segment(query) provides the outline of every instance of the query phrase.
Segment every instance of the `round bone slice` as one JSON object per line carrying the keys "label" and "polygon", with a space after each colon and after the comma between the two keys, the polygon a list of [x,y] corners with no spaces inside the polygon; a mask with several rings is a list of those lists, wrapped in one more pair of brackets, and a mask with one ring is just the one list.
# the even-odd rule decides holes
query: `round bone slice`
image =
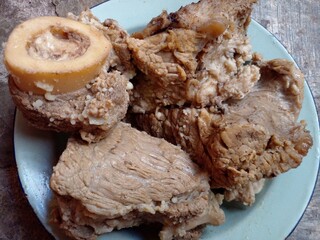
{"label": "round bone slice", "polygon": [[[53,94],[57,94],[69,92],[77,90],[83,87],[99,73],[109,54],[112,46],[106,37],[100,31],[93,27],[73,20],[59,17],[46,16],[28,20],[22,23],[15,28],[10,35],[5,48],[5,64],[8,70],[15,80],[16,85],[22,90],[28,92],[32,92],[36,94],[42,94],[49,92]],[[61,46],[66,48],[61,50]],[[64,58],[60,55],[64,53]]]}

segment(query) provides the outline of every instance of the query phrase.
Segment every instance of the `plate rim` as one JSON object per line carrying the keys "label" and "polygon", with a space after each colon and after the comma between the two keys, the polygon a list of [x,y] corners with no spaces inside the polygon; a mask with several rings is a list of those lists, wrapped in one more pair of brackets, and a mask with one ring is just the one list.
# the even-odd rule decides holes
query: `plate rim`
{"label": "plate rim", "polygon": [[[313,184],[313,188],[312,190],[309,198],[304,209],[300,215],[296,223],[286,237],[286,240],[293,233],[301,221],[310,203],[313,198],[319,179],[320,171],[320,158],[319,145],[317,145],[315,150],[317,153],[316,159],[317,163],[317,167],[315,180]],[[251,22],[252,22],[269,34],[276,40],[277,44],[283,48],[283,49],[288,55],[299,70],[302,71],[302,69],[294,57],[290,53],[288,49],[280,40],[277,36],[266,28],[259,22],[253,18],[251,18]],[[304,76],[304,94],[306,90],[308,90],[311,96],[311,100],[313,105],[315,109],[315,115],[316,119],[314,120],[318,123],[317,126],[317,130],[319,131],[320,127],[319,116],[319,112],[317,104],[309,83]],[[316,142],[313,138],[313,143],[318,142],[316,143],[320,144],[320,133],[318,132]],[[292,170],[291,168],[289,171]]]}
{"label": "plate rim", "polygon": [[[21,170],[18,163],[17,156],[16,137],[17,139],[16,133],[18,114],[19,110],[15,107],[13,119],[12,144],[13,142],[13,156],[17,166],[18,178],[19,184],[28,201],[29,205],[32,209],[41,224],[48,232],[51,236],[55,237],[55,236],[50,228],[40,220],[39,214],[35,210],[34,206],[30,201],[29,196],[26,191],[24,185],[21,181]],[[319,181],[320,169],[320,155],[318,150],[317,153],[316,159],[317,163],[317,167],[316,176],[315,180],[313,184],[313,188],[306,205],[302,213],[296,223],[292,228],[292,229],[286,237],[289,237],[299,224],[305,213],[314,195],[315,190]],[[279,39],[275,34],[271,32],[267,29],[260,23],[253,18],[251,18],[251,22],[252,22],[261,28],[273,37],[276,41],[284,50],[300,70],[301,70],[299,65],[294,58],[290,53],[287,48]],[[318,123],[317,125],[318,131],[320,127],[319,116],[319,111],[312,90],[311,90],[309,82],[305,79],[304,83],[308,90],[311,95],[311,99],[315,109],[316,115],[315,113],[316,119],[314,120]],[[112,0],[106,0],[93,6],[91,9],[98,7],[107,3]],[[319,143],[320,135],[318,132],[317,137],[317,141],[313,141]],[[319,146],[316,147],[319,148]]]}
{"label": "plate rim", "polygon": [[[318,150],[317,157],[316,155],[317,161],[317,167],[316,176],[312,191],[305,208],[296,223],[286,237],[287,238],[293,233],[298,226],[304,216],[305,212],[306,212],[309,205],[312,200],[318,183],[320,178],[320,159],[319,146],[317,146]],[[288,49],[280,40],[279,37],[270,31],[254,18],[252,17],[251,16],[251,21],[253,22],[262,29],[270,34],[290,57],[299,70],[302,71],[302,69]],[[315,108],[316,115],[316,119],[315,119],[318,124],[318,130],[317,128],[318,132],[320,128],[319,115],[319,110],[317,104],[315,100],[314,94],[307,79],[304,78],[304,82],[308,89],[310,94],[311,94],[311,99],[313,104]],[[317,134],[318,141],[317,139],[318,145],[320,142],[320,133]],[[307,89],[304,89],[304,93],[305,91]]]}

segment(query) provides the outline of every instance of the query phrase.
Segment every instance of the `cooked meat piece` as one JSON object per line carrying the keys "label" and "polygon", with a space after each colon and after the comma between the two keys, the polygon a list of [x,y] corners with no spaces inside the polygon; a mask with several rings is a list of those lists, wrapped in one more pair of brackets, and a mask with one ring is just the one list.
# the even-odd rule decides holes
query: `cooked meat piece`
{"label": "cooked meat piece", "polygon": [[221,102],[227,99],[241,99],[248,93],[254,84],[259,78],[259,68],[250,62],[254,59],[246,32],[250,19],[252,5],[255,1],[240,0],[240,1],[204,0],[186,6],[174,13],[168,14],[164,12],[150,22],[144,30],[127,39],[129,48],[132,52],[134,63],[141,72],[135,79],[135,90],[131,98],[132,111],[143,113],[152,111],[160,106],[176,105],[180,106],[185,105],[203,107]]}
{"label": "cooked meat piece", "polygon": [[69,18],[82,22],[86,24],[94,26],[105,33],[103,34],[111,41],[113,48],[111,52],[111,56],[109,62],[111,68],[119,71],[129,79],[133,78],[136,73],[134,65],[132,64],[131,57],[126,41],[128,37],[128,33],[123,29],[119,25],[116,20],[111,19],[107,19],[102,23],[94,16],[90,10],[82,11],[79,16],[74,15],[70,13],[68,15]]}
{"label": "cooked meat piece", "polygon": [[208,224],[218,225],[224,222],[224,215],[219,206],[222,200],[220,195],[214,195],[210,190],[208,175],[192,162],[187,154],[178,147],[171,144],[162,139],[152,137],[145,132],[141,132],[124,123],[120,122],[110,133],[107,138],[97,143],[88,145],[80,142],[73,138],[69,139],[67,146],[53,172],[50,183],[52,190],[56,193],[57,205],[54,217],[67,234],[77,239],[95,239],[98,235],[118,229],[135,226],[145,223],[159,222],[164,227],[160,233],[160,239],[170,239],[188,236],[199,236],[199,229]]}
{"label": "cooked meat piece", "polygon": [[141,39],[148,37],[157,33],[164,30],[169,27],[169,26],[172,22],[171,18],[170,17],[167,12],[167,11],[164,10],[159,16],[153,18],[142,31],[133,33],[132,36],[132,37],[136,38]]}
{"label": "cooked meat piece", "polygon": [[256,194],[260,193],[262,190],[265,184],[266,179],[262,179],[254,182],[250,182],[246,185],[240,187],[236,187],[232,189],[225,189],[224,192],[224,200],[228,202],[234,201],[239,202],[240,202],[245,205],[250,205],[254,203],[255,201]]}
{"label": "cooked meat piece", "polygon": [[110,73],[103,71],[100,76],[93,80],[88,87],[69,93],[56,95],[53,101],[48,100],[42,95],[31,95],[18,89],[14,83],[13,79],[9,77],[9,87],[14,102],[30,124],[37,128],[45,130],[51,130],[59,132],[80,132],[82,139],[88,142],[93,142],[98,141],[106,136],[109,129],[111,128],[125,116],[127,110],[129,98],[126,89],[129,80],[123,76],[120,72],[116,71]]}
{"label": "cooked meat piece", "polygon": [[[144,29],[139,32],[134,33],[132,37],[139,38],[145,38],[170,28],[177,28],[192,29],[198,31],[203,30],[204,26],[210,26],[214,28],[213,22],[227,20],[226,22],[233,28],[239,28],[238,31],[245,31],[250,21],[250,16],[253,4],[257,2],[257,0],[231,0],[227,1],[213,0],[201,0],[196,3],[192,3],[180,8],[179,11],[168,14],[165,10],[158,16],[152,19]],[[237,33],[232,28],[231,30],[231,34]]]}
{"label": "cooked meat piece", "polygon": [[133,115],[136,119],[137,125],[154,136],[163,137],[169,141],[180,146],[190,154],[192,158],[208,171],[211,176],[211,187],[240,191],[251,183],[258,181],[263,178],[271,178],[298,166],[312,145],[312,139],[303,122],[296,122],[303,100],[303,86],[304,80],[301,73],[290,61],[277,59],[260,63],[261,71],[261,78],[251,91],[243,99],[226,101],[219,106],[199,109],[195,108],[158,108],[154,113]]}
{"label": "cooked meat piece", "polygon": [[125,117],[129,101],[128,88],[131,89],[129,79],[135,75],[134,68],[130,61],[130,55],[125,40],[129,35],[117,25],[115,21],[108,20],[103,24],[93,17],[91,11],[86,11],[81,13],[79,17],[71,15],[69,17],[84,23],[89,24],[101,30],[104,34],[111,42],[113,47],[109,56],[106,62],[102,67],[100,74],[83,88],[77,91],[54,95],[37,95],[22,91],[16,86],[12,77],[9,77],[9,87],[14,102],[27,120],[35,127],[46,130],[53,130],[59,132],[80,132],[81,138],[88,142],[93,142],[98,141],[106,136],[108,131],[118,122]]}

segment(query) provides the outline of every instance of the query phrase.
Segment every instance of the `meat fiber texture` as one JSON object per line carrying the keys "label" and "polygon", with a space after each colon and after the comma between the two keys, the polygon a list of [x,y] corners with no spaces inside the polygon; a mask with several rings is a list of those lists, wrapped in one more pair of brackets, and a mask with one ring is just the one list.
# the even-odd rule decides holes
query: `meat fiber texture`
{"label": "meat fiber texture", "polygon": [[238,200],[246,204],[252,204],[254,200],[255,186],[261,179],[274,177],[293,168],[298,167],[312,145],[312,139],[306,128],[304,121],[296,122],[303,100],[303,76],[293,63],[286,60],[277,59],[258,63],[261,71],[261,77],[248,94],[243,99],[229,99],[220,106],[212,106],[208,108],[194,108],[190,107],[178,108],[160,108],[154,113],[134,115],[137,125],[144,130],[157,137],[162,137],[175,144],[179,145],[190,154],[192,158],[208,171],[211,177],[211,186],[215,188],[224,188],[227,192],[228,198]]}
{"label": "meat fiber texture", "polygon": [[207,224],[218,225],[223,223],[224,215],[220,207],[222,196],[213,194],[210,190],[208,174],[192,162],[188,155],[178,147],[173,145],[162,139],[152,137],[144,132],[140,132],[129,125],[121,122],[110,132],[107,138],[97,143],[87,144],[73,138],[69,139],[66,150],[62,154],[58,163],[54,168],[50,181],[50,185],[56,196],[56,207],[53,215],[54,219],[66,233],[76,239],[94,239],[99,235],[113,230],[135,226],[145,223],[159,222],[163,225],[160,235],[160,239],[196,239],[200,236],[202,228]]}
{"label": "meat fiber texture", "polygon": [[[252,53],[250,43],[246,31],[250,21],[250,15],[254,1],[241,0],[237,1],[209,0],[202,1],[188,5],[173,13],[169,14],[165,11],[159,16],[150,21],[146,28],[127,39],[128,46],[132,53],[134,63],[141,72],[135,79],[134,91],[131,97],[132,112],[140,113],[151,112],[160,107],[176,105],[181,106],[187,105],[197,107],[204,107],[219,104],[227,99],[241,99],[247,94],[260,77],[259,68],[251,62],[256,58]],[[217,30],[215,26],[216,21],[225,26],[225,30],[217,37],[213,36]]]}
{"label": "meat fiber texture", "polygon": [[14,102],[27,120],[35,127],[46,130],[51,130],[59,132],[79,132],[82,138],[89,143],[98,141],[106,136],[108,131],[118,122],[125,117],[128,107],[129,97],[127,89],[132,84],[128,82],[135,74],[135,70],[130,60],[130,56],[125,39],[128,35],[125,31],[120,28],[114,20],[107,20],[102,24],[94,17],[90,11],[84,11],[79,16],[69,15],[70,18],[93,26],[102,31],[112,44],[112,50],[106,62],[103,66],[99,75],[90,82],[82,89],[69,93],[54,95],[36,95],[24,92],[17,88],[12,77],[9,77],[9,88]]}
{"label": "meat fiber texture", "polygon": [[[271,178],[298,166],[312,145],[312,139],[303,122],[296,122],[302,105],[304,80],[302,73],[289,61],[278,59],[265,62],[258,53],[252,53],[251,47],[247,34],[252,6],[256,1],[236,0],[225,1],[219,0],[203,0],[180,8],[177,12],[171,13],[164,12],[150,21],[146,28],[127,39],[129,49],[132,51],[133,59],[139,71],[134,80],[134,89],[129,97],[131,106],[129,119],[139,128],[155,136],[163,138],[182,147],[201,167],[209,172],[212,187],[225,189],[225,200],[236,200],[249,205],[255,201],[255,194],[262,189],[265,178]],[[225,23],[226,30],[216,37],[210,36],[212,23],[219,21]]]}

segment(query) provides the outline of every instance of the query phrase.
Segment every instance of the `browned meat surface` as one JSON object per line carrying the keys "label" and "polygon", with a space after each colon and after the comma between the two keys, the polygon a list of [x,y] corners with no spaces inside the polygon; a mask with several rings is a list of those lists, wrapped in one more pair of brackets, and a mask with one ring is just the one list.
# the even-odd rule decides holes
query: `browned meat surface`
{"label": "browned meat surface", "polygon": [[[312,144],[312,139],[303,122],[296,122],[302,104],[304,79],[300,71],[289,61],[280,59],[260,63],[261,73],[261,78],[246,96],[242,99],[231,99],[218,106],[212,106],[208,108],[159,108],[153,113],[135,115],[137,124],[144,130],[157,137],[163,137],[174,144],[178,144],[191,155],[193,159],[209,172],[211,176],[211,186],[217,188],[224,188],[230,191],[236,191],[240,192],[249,187],[253,183],[263,178],[270,178],[296,167],[301,163],[302,159],[307,153]],[[250,196],[243,196],[241,200],[249,204],[251,203]],[[235,194],[241,197],[244,194]]]}
{"label": "browned meat surface", "polygon": [[180,106],[184,105],[202,107],[219,103],[227,99],[240,99],[249,92],[253,85],[259,78],[259,68],[250,62],[254,59],[246,32],[250,20],[251,6],[256,1],[239,0],[241,1],[203,0],[202,1],[182,7],[179,11],[169,14],[165,12],[152,20],[144,30],[127,39],[129,48],[132,52],[134,62],[141,73],[135,78],[135,90],[131,98],[131,103],[134,112],[141,113],[152,111],[160,106],[176,105]]}
{"label": "browned meat surface", "polygon": [[129,99],[128,90],[132,88],[132,84],[128,81],[136,74],[134,68],[130,60],[130,56],[125,39],[128,37],[128,34],[118,26],[116,22],[112,20],[106,20],[103,25],[92,15],[90,11],[85,11],[78,16],[70,15],[69,17],[87,24],[94,26],[102,31],[107,38],[111,41],[113,47],[110,54],[99,75],[90,82],[86,87],[76,91],[63,94],[54,95],[36,95],[21,91],[15,84],[13,79],[9,76],[9,87],[14,102],[27,120],[35,127],[46,130],[52,130],[60,132],[80,132],[81,138],[88,142],[93,142],[98,141],[106,136],[108,131],[118,122],[125,117],[127,111]]}
{"label": "browned meat surface", "polygon": [[109,63],[111,68],[119,71],[129,79],[135,76],[135,68],[131,60],[131,55],[128,48],[126,41],[128,37],[128,33],[118,25],[117,21],[111,19],[107,19],[101,24],[99,20],[91,13],[92,12],[88,10],[83,12],[78,16],[69,13],[68,17],[73,19],[95,27],[102,31],[107,38],[111,41],[113,48],[111,52],[111,55],[109,59]]}
{"label": "browned meat surface", "polygon": [[110,133],[107,138],[97,143],[88,145],[71,138],[67,146],[54,170],[50,183],[52,190],[56,193],[57,205],[55,210],[54,219],[66,233],[77,239],[95,239],[98,235],[118,229],[139,225],[143,223],[157,222],[162,224],[163,228],[160,234],[160,239],[186,238],[191,237],[196,240],[200,235],[200,229],[207,224],[218,225],[224,222],[224,215],[219,206],[221,202],[221,195],[211,194],[208,174],[200,169],[197,165],[191,161],[188,155],[178,147],[171,144],[162,139],[152,137],[145,133],[139,131],[124,123],[119,123]]}
{"label": "browned meat surface", "polygon": [[88,142],[98,141],[106,136],[108,130],[124,117],[127,111],[129,98],[126,89],[129,80],[119,73],[121,72],[115,71],[111,73],[103,72],[95,80],[90,83],[89,88],[84,88],[71,93],[55,95],[54,101],[47,100],[43,95],[31,95],[18,89],[14,83],[13,79],[9,77],[9,84],[11,93],[13,100],[30,124],[37,128],[45,130],[53,130],[59,132],[80,132],[82,138]]}
{"label": "browned meat surface", "polygon": [[266,179],[265,180],[264,178],[257,181],[252,181],[247,184],[240,187],[237,186],[232,188],[226,189],[224,189],[224,200],[228,202],[236,201],[241,203],[245,205],[251,205],[255,202],[256,196],[257,194],[261,192],[265,185]]}

